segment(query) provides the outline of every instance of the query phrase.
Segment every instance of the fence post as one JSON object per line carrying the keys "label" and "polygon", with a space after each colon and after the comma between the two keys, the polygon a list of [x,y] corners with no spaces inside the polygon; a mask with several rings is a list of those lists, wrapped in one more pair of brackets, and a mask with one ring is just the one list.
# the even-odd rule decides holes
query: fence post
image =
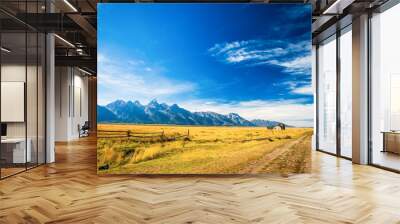
{"label": "fence post", "polygon": [[127,132],[127,136],[129,139],[130,136],[130,132],[132,131],[128,130]]}
{"label": "fence post", "polygon": [[163,143],[164,139],[164,130],[162,130],[161,136],[161,140]]}
{"label": "fence post", "polygon": [[187,131],[187,136],[189,139],[189,128]]}

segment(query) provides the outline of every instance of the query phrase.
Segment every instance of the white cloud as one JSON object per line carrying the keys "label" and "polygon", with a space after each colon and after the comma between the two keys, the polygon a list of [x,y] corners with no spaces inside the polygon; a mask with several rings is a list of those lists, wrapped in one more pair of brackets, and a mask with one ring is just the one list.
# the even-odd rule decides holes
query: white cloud
{"label": "white cloud", "polygon": [[311,69],[311,60],[310,56],[311,52],[311,43],[308,41],[302,41],[295,43],[287,43],[283,41],[269,40],[250,40],[246,41],[237,41],[220,44],[216,44],[208,50],[214,57],[221,58],[227,63],[232,63],[236,64],[241,63],[248,65],[255,66],[266,65],[266,64],[279,66],[283,68],[283,71],[292,74],[308,74]]}
{"label": "white cloud", "polygon": [[[249,120],[256,119],[262,119],[278,121],[297,126],[313,126],[313,106],[303,99],[291,100],[278,100],[272,101],[260,100],[256,100],[236,102],[218,102],[212,99],[202,99],[187,101],[180,101],[174,97],[184,94],[188,94],[194,91],[196,87],[193,83],[183,82],[169,79],[162,75],[155,72],[161,69],[152,67],[144,62],[139,64],[129,63],[131,65],[126,67],[126,61],[117,60],[113,60],[99,53],[99,74],[98,78],[99,88],[99,103],[101,106],[117,99],[130,100],[138,100],[144,104],[155,98],[161,102],[165,102],[170,104],[177,103],[182,107],[191,111],[210,111],[222,114],[233,113],[237,113]],[[305,94],[309,91],[304,83],[288,82],[283,83],[289,87],[291,92],[299,94]],[[141,75],[143,71],[147,75]]]}
{"label": "white cloud", "polygon": [[197,111],[209,111],[222,114],[233,113],[237,113],[248,120],[259,119],[271,120],[283,122],[290,125],[305,127],[311,127],[313,124],[313,104],[305,103],[305,99],[300,99],[296,100],[277,100],[273,101],[257,100],[228,103],[223,103],[207,100],[200,100],[180,102],[179,105],[186,109],[194,112]]}
{"label": "white cloud", "polygon": [[267,63],[277,65],[285,68],[284,71],[288,73],[297,74],[303,74],[310,70],[311,61],[311,57],[307,55],[308,56],[305,56],[297,57],[291,60],[285,61],[272,60],[270,61],[264,62]]}
{"label": "white cloud", "polygon": [[288,89],[289,92],[293,94],[304,95],[313,95],[313,90],[310,82],[306,81],[302,81],[292,80],[291,81],[287,81],[273,84],[276,86],[280,86],[285,88]]}
{"label": "white cloud", "polygon": [[[118,99],[129,100],[138,100],[143,103],[145,103],[155,98],[162,100],[181,94],[193,91],[195,87],[194,83],[176,81],[157,73],[158,68],[152,68],[139,60],[134,60],[124,61],[115,59],[113,60],[100,53],[99,56],[99,73],[98,77],[99,93],[99,104],[103,105]],[[140,75],[144,73],[145,71],[147,75]]]}
{"label": "white cloud", "polygon": [[127,61],[129,65],[134,66],[144,65],[146,63],[142,60],[133,60],[131,59]]}
{"label": "white cloud", "polygon": [[295,94],[309,95],[313,95],[313,90],[311,86],[310,85],[306,85],[306,86],[297,87],[293,89],[292,90],[291,92]]}
{"label": "white cloud", "polygon": [[98,63],[108,63],[109,62],[108,58],[104,55],[103,54],[99,54],[98,53],[97,58]]}
{"label": "white cloud", "polygon": [[247,45],[255,41],[253,40],[249,40],[251,41],[236,41],[228,43],[219,44],[215,44],[214,46],[209,49],[209,52],[214,53],[212,54],[217,55],[228,51],[235,48],[239,48],[243,46]]}

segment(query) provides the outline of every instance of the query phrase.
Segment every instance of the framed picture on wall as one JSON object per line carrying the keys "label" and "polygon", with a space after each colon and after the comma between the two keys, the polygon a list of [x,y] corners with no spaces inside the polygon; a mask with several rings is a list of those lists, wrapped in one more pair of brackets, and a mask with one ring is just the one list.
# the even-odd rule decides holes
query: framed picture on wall
{"label": "framed picture on wall", "polygon": [[99,174],[190,174],[301,173],[309,171],[313,115],[313,95],[311,85],[311,5],[303,4],[294,5],[272,4],[156,4],[116,4],[105,3],[98,6],[98,140],[97,149]]}

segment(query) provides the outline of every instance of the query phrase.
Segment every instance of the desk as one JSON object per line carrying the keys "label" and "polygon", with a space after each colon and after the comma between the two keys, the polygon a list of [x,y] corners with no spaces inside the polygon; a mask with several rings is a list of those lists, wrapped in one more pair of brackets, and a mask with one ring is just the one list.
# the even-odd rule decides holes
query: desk
{"label": "desk", "polygon": [[26,139],[28,143],[25,152],[25,138],[4,138],[6,139],[1,139],[2,151],[2,159],[5,159],[7,164],[8,163],[18,164],[22,163],[31,162],[31,145],[32,143],[30,138]]}
{"label": "desk", "polygon": [[400,154],[400,132],[398,131],[384,131],[386,132],[382,132],[383,136],[383,148],[382,152],[390,152],[398,154]]}

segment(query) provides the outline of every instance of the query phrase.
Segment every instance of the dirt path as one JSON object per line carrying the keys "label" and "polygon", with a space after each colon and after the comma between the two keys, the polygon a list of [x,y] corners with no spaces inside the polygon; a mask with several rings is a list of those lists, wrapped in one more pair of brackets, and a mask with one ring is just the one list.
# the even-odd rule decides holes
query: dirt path
{"label": "dirt path", "polygon": [[250,173],[254,174],[261,173],[262,170],[272,161],[287,152],[294,146],[300,143],[306,139],[308,135],[305,135],[298,138],[290,141],[285,144],[282,145],[275,148],[272,152],[268,153],[267,152],[264,156],[257,160],[252,162],[246,167],[238,172],[241,173]]}

